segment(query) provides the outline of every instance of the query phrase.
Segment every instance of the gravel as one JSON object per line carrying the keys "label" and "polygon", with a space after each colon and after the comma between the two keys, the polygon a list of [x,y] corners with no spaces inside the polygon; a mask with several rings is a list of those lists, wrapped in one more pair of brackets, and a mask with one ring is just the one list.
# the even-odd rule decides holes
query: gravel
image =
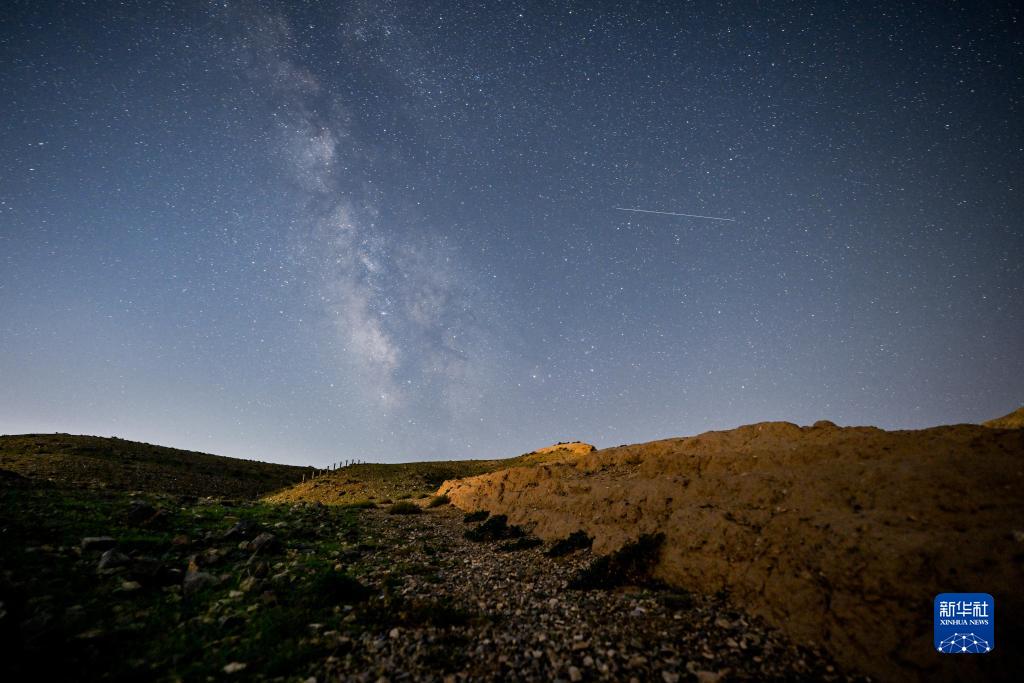
{"label": "gravel", "polygon": [[[816,680],[832,681],[863,680],[845,675],[831,660],[814,648],[797,646],[756,619],[731,607],[723,597],[692,595],[656,587],[626,587],[613,590],[568,590],[570,581],[595,558],[584,548],[557,558],[547,557],[544,545],[513,552],[497,552],[498,543],[467,541],[462,512],[447,506],[424,515],[401,517],[370,509],[362,514],[364,552],[348,567],[377,592],[365,609],[391,615],[392,621],[380,629],[369,628],[358,634],[325,633],[314,637],[334,640],[335,652],[317,667],[318,680],[388,681],[655,681]],[[405,610],[412,615],[400,626],[391,625]]]}

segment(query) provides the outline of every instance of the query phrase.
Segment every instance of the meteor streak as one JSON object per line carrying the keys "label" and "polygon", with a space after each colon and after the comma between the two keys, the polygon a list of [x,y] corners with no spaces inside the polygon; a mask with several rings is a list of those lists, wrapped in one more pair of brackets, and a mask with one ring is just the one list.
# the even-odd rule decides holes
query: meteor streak
{"label": "meteor streak", "polygon": [[632,208],[613,207],[615,210],[631,212],[636,212],[676,216],[690,217],[720,221],[736,222],[736,219],[682,213],[640,209]]}

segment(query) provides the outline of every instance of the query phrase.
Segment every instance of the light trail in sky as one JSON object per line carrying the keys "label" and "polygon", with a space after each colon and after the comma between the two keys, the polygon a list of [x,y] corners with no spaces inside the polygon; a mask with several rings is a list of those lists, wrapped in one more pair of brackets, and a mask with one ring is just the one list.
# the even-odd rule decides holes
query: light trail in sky
{"label": "light trail in sky", "polygon": [[635,212],[688,217],[721,221],[736,222],[736,219],[692,214],[641,209],[631,208],[613,207],[615,210],[631,212]]}

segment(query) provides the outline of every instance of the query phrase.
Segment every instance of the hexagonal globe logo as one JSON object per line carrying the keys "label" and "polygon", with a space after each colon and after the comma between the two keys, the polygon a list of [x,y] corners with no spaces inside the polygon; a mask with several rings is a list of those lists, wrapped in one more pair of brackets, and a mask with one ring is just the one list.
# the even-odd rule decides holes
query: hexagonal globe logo
{"label": "hexagonal globe logo", "polygon": [[944,654],[984,654],[992,651],[995,645],[994,636],[994,616],[995,608],[993,596],[986,593],[944,593],[936,596],[934,600],[934,645],[937,651]]}

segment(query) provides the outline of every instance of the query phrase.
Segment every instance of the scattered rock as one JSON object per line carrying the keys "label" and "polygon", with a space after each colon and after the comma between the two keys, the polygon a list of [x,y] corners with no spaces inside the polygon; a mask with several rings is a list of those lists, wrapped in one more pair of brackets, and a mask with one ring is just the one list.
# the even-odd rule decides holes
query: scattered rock
{"label": "scattered rock", "polygon": [[145,526],[157,513],[156,508],[144,501],[138,500],[134,500],[130,502],[128,511],[126,515],[126,523],[132,526]]}
{"label": "scattered rock", "polygon": [[254,538],[249,545],[249,550],[256,555],[265,555],[274,554],[282,552],[284,548],[282,543],[272,534],[264,532]]}
{"label": "scattered rock", "polygon": [[239,588],[242,592],[247,593],[252,592],[260,587],[262,583],[260,579],[254,576],[249,576],[241,581]]}
{"label": "scattered rock", "polygon": [[186,596],[192,596],[199,592],[205,588],[218,585],[220,579],[209,573],[201,571],[193,571],[189,570],[185,575],[183,583],[183,591]]}
{"label": "scattered rock", "polygon": [[241,616],[234,614],[229,614],[219,618],[218,624],[221,630],[227,632],[237,628],[245,623],[245,621]]}
{"label": "scattered rock", "polygon": [[96,537],[86,537],[82,538],[80,546],[82,551],[103,551],[114,547],[117,543],[115,538],[108,536],[100,536]]}
{"label": "scattered rock", "polygon": [[228,541],[233,540],[251,540],[258,536],[262,531],[261,525],[251,520],[239,520],[221,536],[222,540]]}
{"label": "scattered rock", "polygon": [[40,610],[30,617],[21,623],[21,630],[26,639],[30,640],[41,637],[50,629],[54,622],[52,614],[47,610]]}
{"label": "scattered rock", "polygon": [[[59,628],[70,638],[92,641],[74,647],[109,652],[166,610],[183,630],[201,626],[220,632],[210,649],[246,641],[261,630],[265,615],[279,608],[309,610],[291,637],[326,654],[297,664],[295,680],[432,680],[437,681],[560,680],[564,683],[603,680],[720,683],[726,672],[740,680],[805,680],[850,681],[804,651],[799,651],[716,597],[657,588],[574,591],[566,586],[593,558],[588,552],[554,553],[556,560],[537,550],[513,555],[498,550],[536,546],[536,540],[498,518],[481,536],[501,539],[494,546],[467,541],[460,511],[445,505],[424,515],[390,516],[382,509],[360,511],[356,534],[353,519],[307,505],[278,511],[289,520],[286,527],[266,522],[267,529],[288,528],[288,548],[272,534],[262,531],[246,541],[254,526],[230,527],[215,516],[204,526],[200,508],[182,516],[187,523],[169,534],[202,539],[210,522],[215,532],[188,552],[186,542],[121,541],[130,554],[106,547],[100,560],[117,578],[95,582],[108,613],[95,622],[97,600],[84,600],[82,612],[56,604]],[[235,649],[247,661],[215,660],[223,675],[245,673],[235,680],[264,678],[263,664]],[[29,611],[16,602],[14,625],[8,625],[0,603],[0,626],[17,630],[27,615],[43,614],[49,596],[40,593]],[[54,548],[54,558],[64,557],[87,571],[93,565],[73,548]],[[590,546],[583,532],[571,540],[577,551]],[[166,670],[173,676],[183,662],[170,656]],[[205,600],[181,603],[219,585]],[[682,652],[698,659],[681,671]],[[148,670],[141,659],[129,665],[137,674]],[[125,663],[141,653],[124,647]],[[42,558],[46,547],[38,544],[35,558]],[[187,572],[182,570],[186,551],[190,558]],[[147,600],[133,599],[142,590]]]}
{"label": "scattered rock", "polygon": [[93,640],[101,637],[105,635],[105,630],[98,628],[93,628],[80,633],[75,636],[76,639],[85,640]]}
{"label": "scattered rock", "polygon": [[224,558],[224,553],[217,548],[210,548],[206,550],[197,558],[202,566],[213,566],[220,562]]}
{"label": "scattered rock", "polygon": [[115,572],[131,563],[131,558],[127,555],[113,548],[104,552],[101,556],[97,567],[97,571],[102,574],[111,573]]}

